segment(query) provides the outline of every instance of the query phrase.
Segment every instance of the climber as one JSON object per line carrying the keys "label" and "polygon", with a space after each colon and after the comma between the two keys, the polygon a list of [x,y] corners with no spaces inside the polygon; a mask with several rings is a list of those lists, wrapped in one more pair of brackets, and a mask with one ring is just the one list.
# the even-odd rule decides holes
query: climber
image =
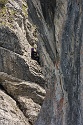
{"label": "climber", "polygon": [[40,63],[39,59],[40,61],[39,56],[39,55],[37,51],[37,45],[35,43],[33,48],[31,48],[31,57],[32,59],[37,61],[38,63],[39,65]]}

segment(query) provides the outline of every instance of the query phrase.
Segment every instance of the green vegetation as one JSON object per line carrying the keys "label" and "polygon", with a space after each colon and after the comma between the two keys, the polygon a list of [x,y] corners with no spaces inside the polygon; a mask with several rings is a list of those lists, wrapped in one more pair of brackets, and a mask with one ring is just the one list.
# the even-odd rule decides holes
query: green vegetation
{"label": "green vegetation", "polygon": [[7,0],[0,0],[0,6],[3,6],[1,7],[5,6],[5,4],[9,1]]}
{"label": "green vegetation", "polygon": [[26,17],[28,13],[27,10],[27,5],[26,7],[23,3],[22,8],[23,13],[24,11],[24,13]]}
{"label": "green vegetation", "polygon": [[5,16],[6,12],[6,7],[3,7],[0,11],[0,17],[1,17]]}
{"label": "green vegetation", "polygon": [[[17,16],[18,17],[18,15],[20,15],[21,14],[21,11],[14,9],[14,8],[10,9],[7,6],[4,5],[8,2],[8,0],[0,0],[0,27],[2,24],[3,26],[8,26],[12,28],[13,27],[13,22]],[[28,16],[28,12],[27,12],[28,7],[27,4],[25,3],[22,5],[22,11],[25,17],[27,17]],[[18,18],[18,19],[20,19]]]}
{"label": "green vegetation", "polygon": [[11,9],[10,13],[10,17],[13,17],[13,19],[16,13],[17,15],[17,10]]}

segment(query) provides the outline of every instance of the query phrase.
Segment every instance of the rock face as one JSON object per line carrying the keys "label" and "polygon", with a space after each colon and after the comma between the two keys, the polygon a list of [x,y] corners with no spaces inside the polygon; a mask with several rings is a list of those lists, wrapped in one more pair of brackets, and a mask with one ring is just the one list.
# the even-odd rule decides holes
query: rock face
{"label": "rock face", "polygon": [[[37,125],[83,125],[83,103],[82,99],[83,91],[82,92],[83,84],[83,52],[83,11],[82,13],[83,7],[83,1],[73,0],[31,0],[18,0],[20,1],[14,0],[9,0],[5,7],[0,6],[1,11],[0,16],[0,71],[1,73],[0,78],[0,82],[1,88],[5,89],[6,96],[11,96],[13,100],[17,102],[19,109],[18,122],[19,120],[19,115],[21,116],[21,110],[24,114],[23,119],[23,124],[26,124],[26,117],[30,125],[34,124]],[[37,61],[31,59],[31,48],[34,42],[37,44],[41,63],[39,67]],[[46,98],[45,95],[45,90],[39,86],[46,87]],[[45,99],[41,109],[40,111],[40,107],[45,96]],[[1,91],[1,96],[3,93],[1,89]],[[16,106],[14,103],[14,107]],[[10,110],[9,113],[10,115]],[[37,117],[38,114],[38,119]],[[5,124],[7,123],[2,123]]]}
{"label": "rock face", "polygon": [[35,125],[83,125],[83,113],[82,109],[83,105],[82,98],[82,88],[83,78],[82,73],[83,75],[83,70],[82,66],[83,60],[82,61],[83,56],[82,51],[83,47],[83,43],[82,36],[83,32],[82,28],[83,20],[82,14],[83,6],[82,7],[83,1],[79,1],[73,0],[74,1],[68,0],[63,0],[57,1],[51,0],[28,0],[27,2],[29,6],[29,13],[30,17],[35,25],[37,25],[39,33],[39,44],[40,50],[41,60],[43,60],[43,64],[45,77],[47,81],[47,95]]}
{"label": "rock face", "polygon": [[[45,96],[45,90],[38,85],[34,83],[28,82],[30,81],[26,82],[21,80],[17,78],[13,77],[12,76],[5,73],[0,72],[0,86],[2,86],[8,95],[9,97],[9,95],[16,101],[18,106],[21,110],[27,119],[28,119],[29,123],[34,124],[35,121],[39,112]],[[5,111],[5,108],[4,109]]]}
{"label": "rock face", "polygon": [[28,121],[24,116],[23,114],[18,108],[15,101],[9,96],[2,91],[0,89],[0,123],[1,125],[5,125],[10,124],[8,125],[14,124],[19,125],[17,124],[22,125],[30,125]]}
{"label": "rock face", "polygon": [[[40,68],[39,69],[37,64],[37,67],[36,66],[34,67],[38,68],[40,71],[36,70],[36,74],[35,71],[31,71],[29,67],[29,66],[32,67],[33,67],[33,64],[30,64],[31,57],[30,56],[30,51],[28,47],[27,49],[26,54],[27,55],[24,55],[29,57],[24,57],[23,54],[24,45],[22,46],[20,42],[21,41],[17,39],[19,38],[15,35],[15,33],[10,30],[11,29],[5,27],[1,27],[0,32],[1,36],[0,34],[1,37],[0,42],[1,46],[0,44],[0,54],[1,52],[0,56],[1,60],[0,61],[0,67],[1,65],[0,70],[1,72],[5,72],[9,74],[10,75],[11,73],[11,75],[21,79],[28,80],[39,83],[40,84],[42,85],[40,86],[45,86],[43,85],[44,83],[44,79],[41,73],[41,69]],[[27,51],[29,51],[29,55],[28,56],[28,52]],[[36,77],[37,75],[38,79]],[[27,59],[27,63],[26,61]],[[28,61],[29,59],[29,63]],[[19,33],[19,30],[18,31]]]}
{"label": "rock face", "polygon": [[0,2],[0,98],[1,96],[0,103],[0,124],[3,125],[29,125],[33,125],[36,120],[38,115],[45,96],[45,80],[40,66],[37,61],[31,59],[31,50],[33,43],[37,43],[38,40],[37,35],[36,26],[30,23],[27,10],[28,8],[26,1],[26,0],[18,0],[11,1],[13,0],[7,0],[9,1],[5,3],[4,2],[3,7]]}

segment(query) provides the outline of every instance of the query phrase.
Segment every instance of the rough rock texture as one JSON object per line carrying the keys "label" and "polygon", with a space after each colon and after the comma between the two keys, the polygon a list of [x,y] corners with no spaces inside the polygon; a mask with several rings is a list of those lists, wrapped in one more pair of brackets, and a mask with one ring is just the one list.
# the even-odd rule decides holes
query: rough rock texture
{"label": "rough rock texture", "polygon": [[22,112],[21,112],[17,106],[15,101],[9,96],[2,91],[0,89],[0,125],[30,125],[28,121],[24,116]]}
{"label": "rough rock texture", "polygon": [[3,87],[7,94],[11,96],[17,103],[18,106],[24,114],[28,120],[31,124],[34,124],[35,121],[39,112],[44,99],[45,94],[45,90],[38,85],[34,83],[28,81],[28,82],[23,81],[17,78],[10,76],[12,75],[7,75],[9,74],[2,72],[4,73],[0,72],[0,85],[1,89]]}
{"label": "rough rock texture", "polygon": [[[13,76],[21,79],[28,80],[41,84],[41,86],[44,86],[44,81],[45,83],[44,77],[43,77],[41,69],[37,62],[38,61],[31,60],[31,46],[33,42],[37,43],[38,40],[37,39],[36,27],[29,22],[28,17],[28,13],[27,11],[28,7],[26,1],[27,0],[21,1],[15,1],[9,0],[9,1],[5,6],[4,8],[0,8],[1,11],[0,16],[1,17],[0,20],[0,54],[1,58],[0,63],[0,70],[1,72],[5,72],[12,75]],[[20,74],[19,72],[20,70]]]}
{"label": "rough rock texture", "polygon": [[[82,92],[83,87],[82,83],[83,83],[83,42],[83,0],[28,0],[24,1],[19,0],[17,3],[17,0],[8,0],[10,1],[6,4],[6,8],[1,8],[0,18],[0,71],[7,73],[8,77],[1,78],[1,84],[7,92],[9,94],[17,101],[18,105],[28,119],[30,124],[41,125],[83,125],[83,90]],[[40,107],[38,100],[34,100],[34,95],[40,100],[45,96],[40,93],[41,89],[37,89],[37,85],[34,83],[37,83],[44,87],[44,83],[46,83],[46,97],[36,122],[35,121],[37,115],[34,113],[34,108],[38,115]],[[40,55],[41,67],[38,64],[38,63],[30,58],[30,50],[34,41],[38,46],[38,50]],[[29,95],[30,91],[26,92],[26,88],[30,88],[32,93]],[[11,81],[10,74],[13,80],[17,78],[15,81]],[[12,90],[13,86],[16,93]],[[22,95],[18,96],[22,91]],[[42,73],[43,71],[44,77],[43,77]],[[32,88],[32,84],[35,86]],[[32,106],[29,109],[28,106]],[[42,66],[42,71],[40,70]],[[8,78],[9,80],[5,79]],[[31,86],[30,84],[31,81]],[[15,99],[14,97],[15,94]]]}
{"label": "rough rock texture", "polygon": [[[35,121],[36,120],[42,104],[45,96],[45,89],[44,91],[45,85],[45,80],[40,66],[37,61],[31,59],[31,50],[33,43],[37,43],[38,40],[37,35],[37,31],[36,26],[30,23],[27,10],[28,8],[26,1],[27,0],[8,0],[8,2],[2,6],[0,3],[0,96],[3,97],[3,95],[9,99],[6,99],[0,100],[0,104],[3,100],[3,103],[7,103],[8,107],[7,111],[6,110],[6,106],[4,106],[0,105],[1,111],[2,109],[2,112],[0,120],[0,125],[33,125]],[[8,113],[6,115],[2,116],[2,114],[6,112]],[[14,111],[15,108],[17,108],[18,112]]]}
{"label": "rough rock texture", "polygon": [[3,80],[1,84],[10,95],[14,97],[12,98],[18,98],[18,96],[26,96],[27,97],[28,95],[28,98],[32,98],[34,101],[35,102],[41,105],[43,101],[45,94],[45,90],[38,85],[34,83],[28,82],[23,81],[25,82],[17,82],[9,81],[5,80],[4,82]]}
{"label": "rough rock texture", "polygon": [[[15,77],[26,80],[26,81],[28,80],[39,83],[40,84],[44,87],[44,79],[42,74],[41,71],[40,67],[36,63],[35,65],[36,61],[35,63],[29,62],[31,61],[30,53],[30,49],[28,48],[27,47],[27,51],[25,49],[24,51],[26,51],[26,53],[26,55],[23,55],[24,52],[23,52],[24,46],[25,48],[26,46],[24,45],[20,45],[21,43],[19,39],[18,41],[18,37],[15,34],[15,33],[10,30],[11,29],[5,27],[1,27],[0,32],[0,45],[1,43],[0,48],[0,70],[1,72],[5,72],[9,74],[10,76],[10,74]],[[30,44],[28,42],[27,40],[27,44]],[[28,56],[28,52],[27,52],[28,51],[29,51],[29,55]],[[34,65],[33,67],[33,63],[35,64]],[[29,48],[30,45],[28,45]],[[18,31],[19,33],[19,30]]]}
{"label": "rough rock texture", "polygon": [[82,98],[83,93],[82,91],[83,87],[82,82],[83,84],[83,78],[82,73],[83,75],[83,69],[82,65],[83,61],[83,55],[82,51],[83,47],[83,27],[82,29],[83,21],[83,12],[82,14],[83,6],[83,1],[81,0],[80,1],[76,0],[59,0],[61,1],[55,0],[39,0],[27,0],[27,2],[29,6],[29,10],[28,10],[30,17],[33,22],[37,26],[39,33],[39,44],[40,50],[41,60],[43,60],[43,66],[45,77],[47,81],[47,95],[35,125],[83,125],[83,113],[82,109],[83,105]]}

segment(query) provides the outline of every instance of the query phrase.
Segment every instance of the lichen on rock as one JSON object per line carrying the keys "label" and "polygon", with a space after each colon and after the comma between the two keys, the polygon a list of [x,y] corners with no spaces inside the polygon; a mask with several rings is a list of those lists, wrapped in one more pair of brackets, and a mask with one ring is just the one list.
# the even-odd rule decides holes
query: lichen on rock
{"label": "lichen on rock", "polygon": [[[10,105],[10,109],[12,109],[12,111],[7,111],[8,116],[12,115],[11,118],[9,117],[6,118],[6,115],[2,116],[1,115],[0,123],[6,125],[16,124],[23,125],[30,125],[34,124],[35,120],[36,120],[38,115],[45,96],[45,80],[40,66],[36,60],[32,60],[31,57],[31,51],[32,45],[33,43],[37,43],[38,39],[36,33],[36,26],[32,24],[29,20],[28,13],[28,8],[27,4],[25,0],[8,0],[7,3],[4,3],[4,7],[0,7],[0,92],[1,90],[0,96],[3,96],[3,90],[6,97],[7,95],[7,98],[11,98],[10,100],[10,104],[6,101],[4,96],[3,103],[8,103],[8,105]],[[13,108],[13,106],[17,108],[19,111],[19,113],[15,112]],[[6,112],[6,107],[2,107],[2,113]],[[14,101],[14,103],[12,106],[12,101]],[[16,114],[16,116],[15,116],[11,114]],[[22,121],[21,117],[23,117]]]}

